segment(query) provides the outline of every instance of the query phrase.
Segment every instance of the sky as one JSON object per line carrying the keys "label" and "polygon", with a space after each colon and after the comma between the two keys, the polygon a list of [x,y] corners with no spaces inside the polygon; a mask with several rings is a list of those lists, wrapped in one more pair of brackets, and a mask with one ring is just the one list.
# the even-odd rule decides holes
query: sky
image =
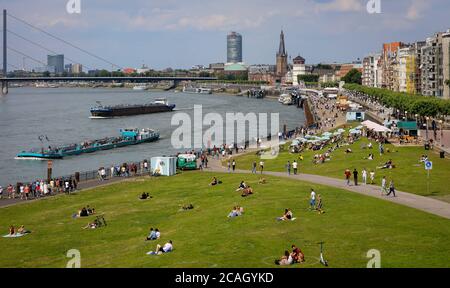
{"label": "sky", "polygon": [[[243,35],[243,57],[246,64],[274,64],[281,28],[285,33],[287,52],[293,57],[302,55],[308,64],[339,62],[349,62],[381,49],[382,43],[395,41],[410,42],[424,40],[436,33],[450,29],[450,1],[446,0],[222,0],[18,0],[0,0],[2,9],[7,9],[8,13],[99,56],[120,67],[139,67],[145,64],[153,69],[176,68],[189,68],[193,65],[226,62],[226,35],[231,31],[236,31]],[[90,68],[100,68],[111,69],[111,65],[52,38],[29,27],[9,16],[8,21],[8,47],[15,49],[8,52],[9,63],[17,67],[31,68],[44,65],[16,52],[22,53],[44,63],[49,52],[22,39],[18,35],[55,52],[65,54],[66,62],[75,62],[83,64],[86,70]],[[69,1],[80,1],[81,13],[68,13],[66,6]],[[381,13],[368,13],[366,6],[369,1],[380,1]]]}

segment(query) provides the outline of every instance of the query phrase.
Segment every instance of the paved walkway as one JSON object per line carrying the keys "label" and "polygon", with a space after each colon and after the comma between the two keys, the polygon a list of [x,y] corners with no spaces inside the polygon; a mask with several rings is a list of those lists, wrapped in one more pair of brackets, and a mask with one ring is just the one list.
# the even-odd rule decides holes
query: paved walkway
{"label": "paved walkway", "polygon": [[[388,201],[413,208],[446,218],[450,220],[450,203],[441,201],[431,198],[405,192],[400,191],[396,191],[397,197],[391,197],[381,196],[381,187],[370,185],[348,186],[343,178],[342,180],[323,176],[306,174],[293,175],[292,173],[289,177],[286,172],[271,172],[267,171],[262,174],[267,175],[286,178],[323,185],[334,187],[364,195]],[[216,160],[209,160],[208,167],[205,171],[227,173],[227,168],[222,166],[220,161]],[[247,174],[251,174],[251,171],[243,170],[236,170],[236,173]]]}

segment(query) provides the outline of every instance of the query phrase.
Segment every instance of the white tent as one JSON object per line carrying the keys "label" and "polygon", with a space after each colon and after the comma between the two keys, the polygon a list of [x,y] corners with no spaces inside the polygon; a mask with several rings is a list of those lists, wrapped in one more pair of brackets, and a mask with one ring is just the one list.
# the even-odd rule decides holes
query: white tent
{"label": "white tent", "polygon": [[366,127],[367,129],[372,130],[376,132],[391,132],[391,130],[384,126],[378,124],[369,120],[362,122],[362,125]]}

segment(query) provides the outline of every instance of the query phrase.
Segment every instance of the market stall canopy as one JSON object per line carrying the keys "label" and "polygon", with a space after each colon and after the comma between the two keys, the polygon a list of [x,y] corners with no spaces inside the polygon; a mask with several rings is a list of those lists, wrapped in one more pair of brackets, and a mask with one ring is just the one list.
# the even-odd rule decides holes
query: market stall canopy
{"label": "market stall canopy", "polygon": [[366,127],[367,129],[372,130],[376,132],[390,132],[392,131],[388,128],[384,126],[378,124],[369,120],[362,122],[362,125]]}
{"label": "market stall canopy", "polygon": [[416,130],[418,129],[417,124],[415,121],[401,121],[403,122],[398,122],[397,125],[398,129],[401,129],[409,131],[412,130]]}

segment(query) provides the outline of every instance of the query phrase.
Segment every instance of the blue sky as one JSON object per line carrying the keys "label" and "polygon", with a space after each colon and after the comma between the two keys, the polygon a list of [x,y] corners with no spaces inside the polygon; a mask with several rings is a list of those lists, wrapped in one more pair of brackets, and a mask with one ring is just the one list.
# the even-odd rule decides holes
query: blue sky
{"label": "blue sky", "polygon": [[[81,0],[81,14],[69,14],[66,10],[66,3],[70,0],[0,0],[1,7],[10,13],[103,57],[123,67],[138,67],[144,63],[153,68],[160,69],[169,67],[188,68],[196,64],[206,64],[226,61],[226,34],[230,31],[237,31],[243,35],[243,51],[244,61],[249,64],[264,63],[274,63],[281,29],[285,30],[287,52],[293,56],[300,54],[310,63],[351,61],[368,53],[379,51],[383,42],[394,41],[412,42],[425,39],[433,34],[450,28],[450,0],[381,0],[382,14],[369,14],[366,9],[367,0],[204,0]],[[8,29],[57,52],[63,53],[68,57],[89,67],[111,69],[109,65],[32,30],[13,19],[9,19]],[[45,63],[47,52],[28,43],[10,34],[8,45]],[[24,57],[9,51],[9,63],[22,67]],[[25,58],[26,68],[42,65]]]}

